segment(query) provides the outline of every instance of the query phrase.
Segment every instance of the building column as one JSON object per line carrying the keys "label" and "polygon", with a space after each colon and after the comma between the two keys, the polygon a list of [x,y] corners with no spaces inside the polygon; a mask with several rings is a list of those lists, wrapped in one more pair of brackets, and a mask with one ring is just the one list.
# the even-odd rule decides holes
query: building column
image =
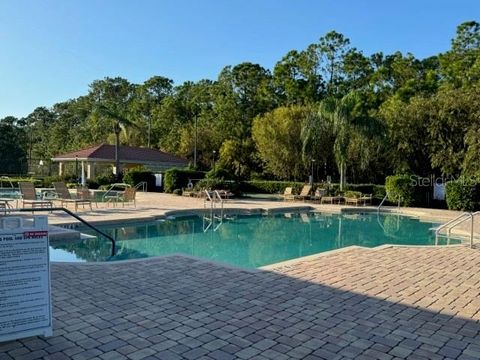
{"label": "building column", "polygon": [[81,185],[84,186],[86,185],[85,168],[85,163],[83,160],[81,163]]}
{"label": "building column", "polygon": [[87,162],[87,179],[94,179],[96,175],[95,172],[95,168],[96,164],[95,163]]}
{"label": "building column", "polygon": [[63,162],[59,162],[59,171],[58,175],[61,176],[63,175]]}

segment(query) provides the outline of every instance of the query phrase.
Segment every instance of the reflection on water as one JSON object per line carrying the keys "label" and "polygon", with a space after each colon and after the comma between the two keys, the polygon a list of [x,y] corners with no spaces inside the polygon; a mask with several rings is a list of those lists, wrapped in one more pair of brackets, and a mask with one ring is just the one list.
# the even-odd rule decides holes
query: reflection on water
{"label": "reflection on water", "polygon": [[117,239],[117,256],[110,258],[111,245],[109,241],[97,238],[74,242],[55,243],[51,254],[52,260],[57,260],[66,254],[72,259],[91,262],[131,259],[180,253],[245,267],[256,267],[353,245],[372,247],[384,244],[435,245],[434,233],[430,229],[437,225],[408,217],[392,214],[347,214],[288,213],[267,216],[257,215],[244,215],[236,216],[204,231],[206,227],[202,217],[194,217],[171,220],[152,221],[115,227],[102,227],[103,230]]}

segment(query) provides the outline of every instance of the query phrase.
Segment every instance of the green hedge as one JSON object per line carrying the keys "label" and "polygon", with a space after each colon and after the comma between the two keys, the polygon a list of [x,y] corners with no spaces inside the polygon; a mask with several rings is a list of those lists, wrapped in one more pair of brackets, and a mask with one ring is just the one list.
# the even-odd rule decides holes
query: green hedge
{"label": "green hedge", "polygon": [[4,188],[10,188],[12,184],[15,188],[18,188],[18,182],[33,182],[36,188],[37,187],[43,187],[43,183],[42,179],[38,179],[29,177],[21,178],[23,177],[9,177],[7,181],[7,179],[2,179],[0,180],[1,184],[0,186]]}
{"label": "green hedge", "polygon": [[478,183],[472,181],[468,181],[461,179],[457,180],[448,182],[446,184],[446,200],[448,208],[452,210],[474,211],[480,208],[480,187]]}
{"label": "green hedge", "polygon": [[165,172],[164,183],[164,191],[168,193],[172,193],[175,189],[179,189],[186,188],[188,184],[188,179],[203,179],[205,176],[205,172],[198,171],[186,169],[171,168]]}
{"label": "green hedge", "polygon": [[399,203],[403,206],[409,206],[413,204],[415,200],[415,184],[410,175],[396,175],[392,176],[388,176],[386,179],[385,189],[388,196],[388,200],[394,203]]}
{"label": "green hedge", "polygon": [[155,188],[155,177],[152,172],[143,168],[134,168],[129,170],[124,174],[123,181],[133,187],[142,182],[147,182],[147,191],[153,191]]}

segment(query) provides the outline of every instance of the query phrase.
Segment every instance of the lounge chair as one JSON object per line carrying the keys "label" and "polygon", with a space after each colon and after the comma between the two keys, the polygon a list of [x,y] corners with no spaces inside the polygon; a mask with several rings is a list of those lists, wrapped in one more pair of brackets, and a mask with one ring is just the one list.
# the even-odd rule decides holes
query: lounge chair
{"label": "lounge chair", "polygon": [[292,200],[296,199],[295,198],[295,195],[293,193],[293,188],[291,187],[286,187],[282,196],[285,201]]}
{"label": "lounge chair", "polygon": [[300,199],[304,201],[310,198],[310,193],[312,189],[312,185],[304,185],[299,195],[295,195],[294,197],[295,201],[296,199]]}
{"label": "lounge chair", "polygon": [[73,199],[68,189],[65,184],[66,183],[60,182],[54,182],[53,184],[58,197],[55,201],[59,201],[61,205],[60,206],[62,207],[67,204],[74,204],[75,211],[76,213],[78,209],[78,205],[83,205],[81,206],[89,205],[91,211],[92,209],[91,200],[87,199]]}
{"label": "lounge chair", "polygon": [[18,183],[22,199],[22,204],[24,209],[27,205],[31,205],[32,211],[36,207],[45,208],[43,207],[48,207],[52,208],[53,206],[52,201],[48,200],[41,200],[37,199],[35,188],[33,183],[29,182],[20,182]]}

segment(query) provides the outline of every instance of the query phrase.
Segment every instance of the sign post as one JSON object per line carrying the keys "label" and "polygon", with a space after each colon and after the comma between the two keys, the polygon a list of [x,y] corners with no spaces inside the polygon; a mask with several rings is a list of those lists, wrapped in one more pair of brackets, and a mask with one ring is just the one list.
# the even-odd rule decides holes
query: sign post
{"label": "sign post", "polygon": [[33,216],[33,223],[21,217],[0,216],[0,342],[38,335],[52,336],[52,319],[49,252],[48,233],[48,216]]}

